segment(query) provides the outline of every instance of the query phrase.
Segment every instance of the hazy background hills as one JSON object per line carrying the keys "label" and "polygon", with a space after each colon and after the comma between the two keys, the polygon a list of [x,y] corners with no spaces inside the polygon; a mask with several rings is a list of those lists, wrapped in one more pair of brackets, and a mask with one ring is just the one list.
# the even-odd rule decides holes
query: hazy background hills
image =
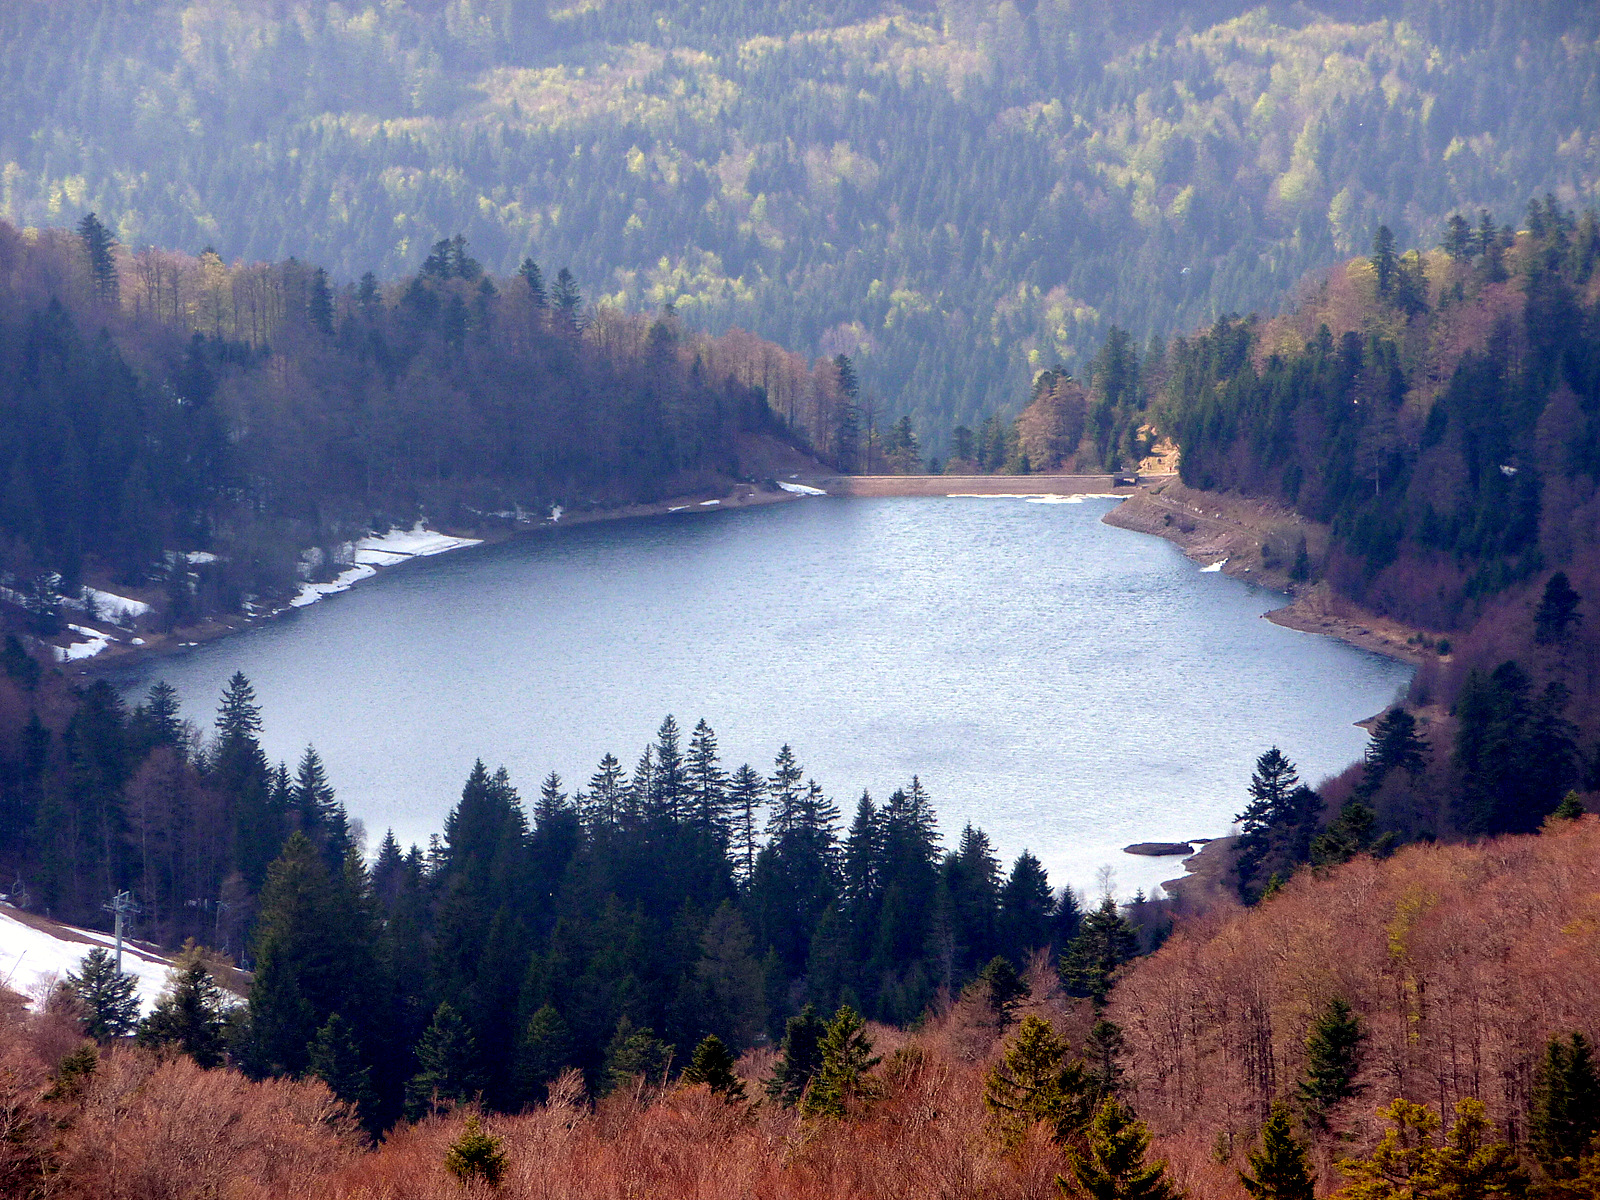
{"label": "hazy background hills", "polygon": [[1503,222],[1547,190],[1569,206],[1593,203],[1600,171],[1600,17],[1592,3],[1431,0],[1251,6],[1218,0],[1176,5],[1053,0],[929,4],[596,1],[562,9],[534,0],[314,4],[277,0],[23,0],[0,9],[0,215],[22,224],[67,224],[96,209],[127,247],[215,248],[229,261],[302,257],[347,278],[411,274],[436,238],[463,231],[488,269],[510,272],[524,255],[573,269],[586,296],[644,309],[667,305],[712,332],[739,324],[807,354],[848,352],[890,416],[909,411],[935,453],[950,426],[1023,401],[1032,371],[1059,363],[1080,371],[1111,323],[1146,337],[1186,331],[1222,313],[1275,303],[1305,270],[1366,249],[1380,221],[1404,244],[1433,242],[1451,211],[1489,206]]}

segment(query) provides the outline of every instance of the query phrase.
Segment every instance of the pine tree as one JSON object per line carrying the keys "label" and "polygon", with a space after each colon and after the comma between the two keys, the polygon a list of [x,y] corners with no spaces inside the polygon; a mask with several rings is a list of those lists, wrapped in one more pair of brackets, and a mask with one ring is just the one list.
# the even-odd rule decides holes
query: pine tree
{"label": "pine tree", "polygon": [[206,964],[203,954],[191,943],[177,965],[168,974],[166,987],[150,1015],[141,1023],[138,1033],[139,1044],[153,1047],[174,1046],[206,1069],[222,1063],[227,1023],[227,1014],[220,989]]}
{"label": "pine tree", "polygon": [[1589,1043],[1582,1033],[1574,1032],[1566,1043],[1557,1037],[1550,1040],[1538,1068],[1529,1118],[1529,1147],[1551,1177],[1569,1179],[1577,1176],[1581,1159],[1595,1148],[1595,1140],[1600,1131],[1600,1083]]}
{"label": "pine tree", "polygon": [[984,1101],[1005,1146],[1018,1146],[1030,1125],[1042,1121],[1050,1126],[1054,1140],[1063,1143],[1078,1133],[1089,1120],[1088,1083],[1084,1063],[1071,1057],[1068,1041],[1056,1034],[1049,1021],[1033,1015],[1024,1018],[1015,1036],[1007,1043],[1002,1058],[987,1076]]}
{"label": "pine tree", "polygon": [[466,1120],[463,1133],[448,1149],[444,1161],[445,1168],[463,1185],[470,1185],[480,1180],[491,1189],[498,1187],[503,1177],[507,1161],[500,1139],[484,1134],[477,1114],[470,1114]]}
{"label": "pine tree", "polygon": [[1138,934],[1121,915],[1113,897],[1107,893],[1097,909],[1083,918],[1079,932],[1060,960],[1060,969],[1063,981],[1072,994],[1089,997],[1097,1009],[1103,1007],[1111,989],[1113,974],[1125,963],[1134,957],[1138,949]]}
{"label": "pine tree", "polygon": [[742,1102],[746,1097],[744,1084],[734,1072],[735,1060],[727,1048],[715,1034],[709,1034],[697,1045],[691,1062],[681,1076],[683,1083],[690,1085],[706,1084],[712,1092],[730,1103]]}
{"label": "pine tree", "polygon": [[[1099,1104],[1087,1129],[1087,1153],[1070,1152],[1070,1159],[1076,1182],[1091,1200],[1178,1200],[1184,1194],[1167,1178],[1165,1160],[1145,1163],[1151,1135],[1144,1123],[1113,1097],[1108,1097]],[[1069,1190],[1066,1179],[1057,1177],[1057,1185],[1064,1193]]]}
{"label": "pine tree", "polygon": [[720,766],[716,736],[709,724],[702,718],[697,723],[691,736],[686,767],[689,816],[695,825],[714,836],[719,844],[726,845],[729,837],[727,776]]}
{"label": "pine tree", "polygon": [[844,1117],[851,1105],[870,1096],[873,1090],[866,1074],[881,1060],[871,1054],[872,1046],[864,1031],[865,1021],[847,1004],[838,1010],[818,1045],[820,1064],[810,1087],[800,1102],[802,1115]]}
{"label": "pine tree", "polygon": [[77,972],[68,972],[64,986],[84,1008],[84,1034],[100,1043],[132,1033],[139,1023],[140,1002],[136,993],[137,979],[134,975],[118,972],[112,954],[103,948],[96,947],[90,950],[81,961]]}
{"label": "pine tree", "polygon": [[1297,1094],[1309,1120],[1319,1128],[1326,1128],[1328,1116],[1335,1106],[1356,1094],[1358,1089],[1354,1081],[1359,1065],[1360,1050],[1363,1033],[1361,1021],[1344,999],[1335,996],[1313,1021],[1306,1036],[1307,1065],[1306,1074],[1297,1089]]}
{"label": "pine tree", "polygon": [[780,749],[775,761],[775,769],[768,785],[771,802],[771,811],[766,831],[770,837],[780,836],[796,824],[804,774],[787,742]]}
{"label": "pine tree", "polygon": [[1288,1105],[1274,1101],[1269,1117],[1262,1130],[1260,1147],[1249,1154],[1249,1172],[1240,1171],[1240,1181],[1253,1200],[1313,1200],[1314,1190],[1307,1144],[1294,1136]]}
{"label": "pine tree", "polygon": [[786,1106],[793,1106],[799,1103],[821,1066],[821,1041],[828,1028],[808,1003],[799,1014],[788,1019],[773,1074],[765,1085],[768,1096]]}
{"label": "pine tree", "polygon": [[372,1084],[370,1069],[364,1064],[352,1026],[339,1013],[333,1013],[319,1030],[309,1049],[309,1071],[325,1083],[336,1098],[352,1106],[370,1130],[376,1114],[377,1097]]}
{"label": "pine tree", "polygon": [[478,1052],[471,1033],[459,1014],[447,1001],[440,1004],[416,1048],[416,1058],[419,1069],[405,1087],[406,1114],[412,1119],[473,1099],[482,1088],[477,1066]]}
{"label": "pine tree", "polygon": [[1258,758],[1249,788],[1251,801],[1235,820],[1241,823],[1236,859],[1241,896],[1248,901],[1258,898],[1257,880],[1261,875],[1276,872],[1286,876],[1300,863],[1309,860],[1322,802],[1315,792],[1300,784],[1295,766],[1274,746]]}

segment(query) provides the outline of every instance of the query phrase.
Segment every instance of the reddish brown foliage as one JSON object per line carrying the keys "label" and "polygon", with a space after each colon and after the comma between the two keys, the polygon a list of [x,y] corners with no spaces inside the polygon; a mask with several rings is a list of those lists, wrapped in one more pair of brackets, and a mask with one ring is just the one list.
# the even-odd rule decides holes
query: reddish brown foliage
{"label": "reddish brown foliage", "polygon": [[[1387,861],[1357,860],[1322,878],[1303,873],[1261,907],[1180,930],[1158,953],[1134,966],[1115,992],[1111,1014],[1127,1031],[1129,1095],[1160,1136],[1160,1149],[1193,1176],[1204,1194],[1236,1194],[1228,1172],[1215,1173],[1206,1162],[1221,1137],[1243,1152],[1274,1098],[1290,1097],[1305,1068],[1305,1036],[1312,1016],[1336,995],[1352,1004],[1367,1028],[1360,1096],[1335,1115],[1334,1128],[1366,1146],[1377,1138],[1370,1112],[1396,1095],[1450,1110],[1461,1097],[1477,1096],[1513,1138],[1524,1128],[1534,1063],[1550,1035],[1600,1027],[1600,820],[1590,817],[1537,837],[1504,838],[1474,846],[1411,846]],[[1321,1160],[1326,1173],[1331,1142]]]}

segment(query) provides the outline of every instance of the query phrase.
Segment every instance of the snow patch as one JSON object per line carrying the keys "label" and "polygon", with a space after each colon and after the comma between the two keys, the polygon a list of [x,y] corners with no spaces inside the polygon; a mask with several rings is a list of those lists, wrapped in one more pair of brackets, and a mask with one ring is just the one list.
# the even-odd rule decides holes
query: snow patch
{"label": "snow patch", "polygon": [[[65,977],[67,973],[78,969],[84,956],[96,945],[111,949],[115,943],[111,935],[68,927],[69,932],[85,941],[71,941],[36,928],[19,920],[4,908],[0,908],[0,984],[25,995]],[[144,1011],[151,1010],[165,984],[170,962],[134,946],[124,940],[123,971],[136,977],[136,991]]]}
{"label": "snow patch", "polygon": [[83,640],[75,642],[67,647],[55,647],[55,658],[60,662],[76,661],[94,656],[104,650],[113,640],[109,635],[87,627],[69,623],[67,628]]}
{"label": "snow patch", "polygon": [[668,513],[683,511],[690,507],[689,505],[680,505],[667,508]]}
{"label": "snow patch", "polygon": [[823,496],[828,494],[825,490],[811,486],[783,481],[779,481],[778,486],[786,492],[799,495],[816,496]]}
{"label": "snow patch", "polygon": [[718,499],[713,499],[701,502],[700,501],[700,506],[711,506],[720,505],[721,501]]}
{"label": "snow patch", "polygon": [[190,552],[185,556],[188,562],[193,565],[198,565],[211,564],[219,561],[219,557],[215,553],[200,551]]}
{"label": "snow patch", "polygon": [[559,505],[552,505],[550,509],[550,514],[549,519],[553,522],[559,522],[565,510],[563,506]]}
{"label": "snow patch", "polygon": [[329,582],[302,584],[290,607],[304,607],[326,596],[347,590],[356,583],[375,574],[378,567],[393,565],[409,558],[425,557],[479,544],[481,539],[455,537],[427,529],[419,520],[411,530],[393,529],[386,533],[370,535],[350,544],[347,549],[353,565],[345,569]]}
{"label": "snow patch", "polygon": [[1200,569],[1200,573],[1220,573],[1228,559],[1225,558]]}
{"label": "snow patch", "polygon": [[86,586],[84,590],[85,598],[92,601],[96,613],[105,619],[119,625],[127,626],[150,611],[151,606],[147,603],[128,597]]}

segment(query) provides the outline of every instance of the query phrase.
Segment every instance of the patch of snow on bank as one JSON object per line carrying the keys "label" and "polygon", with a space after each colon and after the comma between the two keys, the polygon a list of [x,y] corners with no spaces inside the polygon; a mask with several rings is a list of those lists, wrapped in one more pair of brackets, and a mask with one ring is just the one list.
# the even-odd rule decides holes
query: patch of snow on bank
{"label": "patch of snow on bank", "polygon": [[565,510],[563,506],[559,505],[552,505],[550,511],[549,519],[553,522],[559,522]]}
{"label": "patch of snow on bank", "polygon": [[84,640],[76,642],[66,647],[55,647],[55,654],[57,661],[66,662],[89,658],[103,651],[112,641],[110,636],[90,628],[74,624],[68,624],[67,628]]}
{"label": "patch of snow on bank", "polygon": [[353,563],[329,582],[302,584],[297,594],[289,604],[293,607],[304,607],[326,596],[347,590],[356,583],[375,574],[378,567],[393,565],[409,558],[425,557],[480,544],[481,539],[455,537],[427,529],[419,520],[411,530],[395,529],[380,535],[370,535],[351,544],[350,552]]}
{"label": "patch of snow on bank", "polygon": [[303,607],[313,603],[327,596],[347,590],[361,580],[376,574],[376,566],[365,564],[358,564],[343,571],[331,581],[323,583],[306,583],[301,585],[296,595],[290,602],[290,607]]}
{"label": "patch of snow on bank", "polygon": [[151,606],[147,603],[131,598],[93,588],[84,588],[86,598],[92,600],[97,614],[113,623],[126,626],[150,611]]}
{"label": "patch of snow on bank", "polygon": [[[110,949],[115,945],[113,936],[92,931],[72,929],[72,933],[93,944],[62,939],[18,920],[4,908],[0,908],[0,984],[27,996],[37,988],[78,969],[84,956],[96,945]],[[136,991],[145,1012],[151,1009],[165,984],[169,963],[124,941],[123,971],[136,977]]]}
{"label": "patch of snow on bank", "polygon": [[779,480],[778,486],[786,492],[799,495],[814,496],[824,496],[828,494],[825,490],[811,486]]}
{"label": "patch of snow on bank", "polygon": [[1221,572],[1228,559],[1225,558],[1200,569],[1200,573],[1216,573]]}
{"label": "patch of snow on bank", "polygon": [[667,512],[670,513],[682,511],[690,507],[689,505],[681,505],[667,508]]}
{"label": "patch of snow on bank", "polygon": [[720,505],[721,501],[718,499],[713,499],[701,502],[700,501],[700,506],[711,506]]}
{"label": "patch of snow on bank", "polygon": [[199,551],[189,552],[185,557],[190,564],[199,565],[210,564],[219,561],[219,557],[215,554],[209,552]]}

